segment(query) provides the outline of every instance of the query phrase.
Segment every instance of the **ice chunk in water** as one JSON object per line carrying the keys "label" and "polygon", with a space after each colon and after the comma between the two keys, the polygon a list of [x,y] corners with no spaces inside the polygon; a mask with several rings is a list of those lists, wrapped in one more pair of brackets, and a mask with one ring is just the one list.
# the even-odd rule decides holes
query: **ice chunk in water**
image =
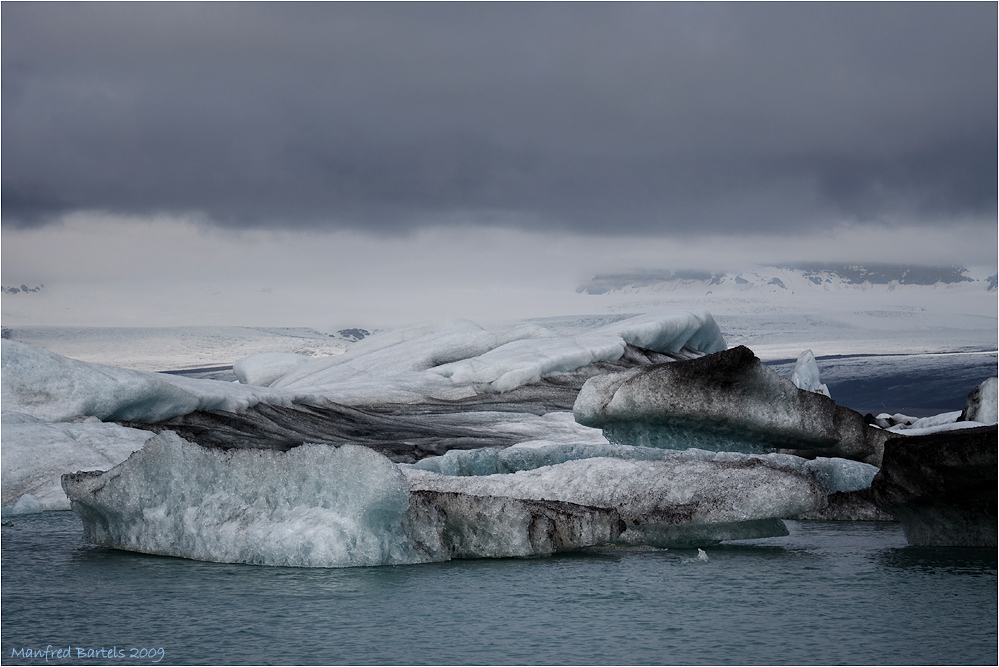
{"label": "ice chunk in water", "polygon": [[31,494],[24,494],[12,505],[2,507],[2,515],[6,516],[41,512],[45,509],[42,505],[38,498]]}
{"label": "ice chunk in water", "polygon": [[201,448],[167,432],[151,439],[144,448],[107,473],[80,473],[62,478],[73,509],[84,521],[84,537],[91,543],[122,549],[211,561],[296,566],[337,566],[418,563],[426,559],[414,549],[402,526],[409,503],[409,488],[398,468],[379,453],[357,446],[304,445],[284,453],[262,450],[226,450]]}
{"label": "ice chunk in water", "polygon": [[997,423],[999,419],[999,378],[991,377],[982,382],[978,387],[969,394],[962,419],[969,421],[974,421],[988,425]]}
{"label": "ice chunk in water", "polygon": [[711,542],[734,537],[720,536],[714,528],[742,537],[759,536],[754,530],[764,525],[769,536],[780,522],[746,523],[786,516],[824,507],[827,491],[799,473],[777,467],[760,458],[737,462],[708,462],[674,457],[664,461],[635,461],[607,458],[581,459],[512,474],[497,474],[475,477],[446,476],[410,467],[402,468],[414,490],[428,490],[510,498],[555,500],[587,506],[616,509],[629,526],[623,540],[661,546],[701,539]]}
{"label": "ice chunk in water", "polygon": [[144,449],[110,471],[65,475],[62,480],[73,509],[84,522],[84,538],[93,543],[123,549],[212,561],[326,567],[414,563],[470,557],[500,557],[542,555],[616,540],[625,526],[616,510],[540,499],[520,499],[428,490],[412,494],[401,471],[385,457],[369,449],[355,446],[302,445],[285,453],[269,450],[211,449],[188,443],[169,431],[151,439]]}
{"label": "ice chunk in water", "polygon": [[830,394],[826,385],[820,382],[819,374],[819,370],[812,350],[805,350],[798,356],[795,368],[792,377],[792,381],[796,387],[803,390],[818,393],[828,397]]}

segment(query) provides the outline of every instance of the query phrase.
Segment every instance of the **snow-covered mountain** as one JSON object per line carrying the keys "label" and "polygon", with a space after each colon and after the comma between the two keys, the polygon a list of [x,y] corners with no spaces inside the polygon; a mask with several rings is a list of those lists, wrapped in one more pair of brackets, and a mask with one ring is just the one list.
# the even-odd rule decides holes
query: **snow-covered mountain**
{"label": "snow-covered mountain", "polygon": [[681,270],[644,270],[598,275],[576,290],[579,297],[592,302],[591,311],[622,312],[650,312],[657,309],[701,307],[709,309],[722,328],[729,345],[746,344],[764,360],[794,359],[801,350],[810,348],[819,356],[851,354],[880,354],[995,351],[997,343],[997,276],[987,269],[973,272],[960,267],[877,264],[798,264],[794,266],[766,266],[721,272]]}
{"label": "snow-covered mountain", "polygon": [[577,288],[577,292],[594,295],[613,293],[664,292],[680,291],[707,294],[723,292],[760,292],[777,294],[786,293],[847,290],[860,291],[891,291],[901,288],[961,289],[971,291],[997,292],[997,276],[971,276],[964,267],[938,267],[886,264],[830,264],[812,263],[792,266],[766,266],[740,271],[716,272],[693,270],[637,270],[632,272],[596,275],[590,282]]}
{"label": "snow-covered mountain", "polygon": [[26,294],[39,292],[44,289],[44,285],[38,285],[30,286],[25,284],[21,284],[18,286],[14,285],[6,286],[0,286],[0,293],[9,295],[13,295],[22,293]]}

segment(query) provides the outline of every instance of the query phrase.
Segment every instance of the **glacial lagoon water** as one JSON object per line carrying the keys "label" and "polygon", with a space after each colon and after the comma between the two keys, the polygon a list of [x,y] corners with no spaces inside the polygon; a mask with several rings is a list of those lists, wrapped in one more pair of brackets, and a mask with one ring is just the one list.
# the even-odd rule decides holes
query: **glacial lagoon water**
{"label": "glacial lagoon water", "polygon": [[[218,564],[124,552],[84,544],[80,521],[68,511],[10,517],[2,525],[2,664],[279,664],[997,664],[997,551],[908,547],[897,523],[788,522],[790,536],[731,543],[703,550],[634,548],[609,546],[546,558],[454,561],[440,564],[371,568],[307,569]],[[70,658],[22,658],[50,647],[51,651],[70,649]]]}

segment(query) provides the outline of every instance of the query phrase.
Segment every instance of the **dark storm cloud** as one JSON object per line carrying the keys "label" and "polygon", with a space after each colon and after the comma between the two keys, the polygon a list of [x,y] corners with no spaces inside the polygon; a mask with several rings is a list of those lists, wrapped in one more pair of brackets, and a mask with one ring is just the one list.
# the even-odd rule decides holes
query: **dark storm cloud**
{"label": "dark storm cloud", "polygon": [[443,221],[471,221],[641,233],[781,229],[840,220],[926,221],[971,216],[993,225],[997,196],[997,8],[995,4],[316,4],[70,4],[2,3],[3,223],[32,226],[77,209],[124,213],[202,213],[220,225],[347,227],[387,230]]}

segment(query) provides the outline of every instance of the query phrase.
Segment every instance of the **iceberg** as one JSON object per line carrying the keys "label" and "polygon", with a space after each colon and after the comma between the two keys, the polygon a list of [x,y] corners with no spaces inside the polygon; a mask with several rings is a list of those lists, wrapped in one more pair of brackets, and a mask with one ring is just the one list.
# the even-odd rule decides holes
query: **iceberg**
{"label": "iceberg", "polygon": [[240,412],[261,402],[288,405],[305,400],[310,397],[292,392],[277,392],[262,388],[212,380],[202,380],[82,362],[11,340],[2,340],[2,398],[4,411],[24,413],[48,422],[68,421],[78,416],[92,416],[104,421],[129,421],[153,423],[198,410],[217,410]]}
{"label": "iceberg", "polygon": [[792,375],[792,381],[794,385],[800,389],[817,393],[829,397],[830,393],[826,385],[821,383],[819,377],[819,370],[812,350],[806,350],[801,353],[797,359],[795,368]]}
{"label": "iceberg", "polygon": [[962,430],[891,439],[886,443],[883,466],[872,484],[873,498],[878,507],[892,514],[901,524],[909,545],[984,547],[995,549],[997,544],[997,427],[992,425]]}
{"label": "iceberg", "polygon": [[120,549],[212,561],[326,567],[418,563],[460,558],[542,555],[617,541],[634,544],[711,544],[720,540],[786,534],[778,517],[824,507],[827,491],[804,476],[757,459],[738,462],[675,461],[655,462],[593,458],[504,475],[453,477],[396,465],[367,447],[305,445],[286,451],[203,448],[168,432],[151,438],[143,448],[110,470],[64,474],[61,484],[84,525],[84,537],[89,542]]}
{"label": "iceberg", "polygon": [[815,392],[803,391],[762,364],[748,348],[741,346],[692,360],[653,365],[593,377],[583,385],[572,410],[577,421],[583,425],[602,428],[609,440],[614,443],[680,449],[691,447],[721,451],[765,452],[781,447],[792,453],[850,458],[878,465],[887,433],[864,423],[864,417]]}
{"label": "iceberg", "polygon": [[304,445],[288,451],[211,449],[188,443],[173,433],[154,436],[145,447],[108,472],[83,472],[63,475],[62,484],[84,526],[85,540],[113,548],[211,561],[306,567],[338,567],[418,563],[461,558],[530,556],[580,548],[615,540],[624,528],[615,510],[540,499],[520,499],[428,490],[412,494],[403,472],[385,457],[363,446]]}
{"label": "iceberg", "polygon": [[667,546],[786,534],[778,518],[820,509],[828,502],[826,490],[802,474],[775,466],[760,458],[741,461],[705,461],[676,458],[660,461],[630,460],[600,457],[574,460],[515,473],[478,476],[450,476],[406,466],[402,469],[414,491],[454,492],[482,496],[551,500],[616,510],[628,527],[619,540],[628,543]]}
{"label": "iceberg", "polygon": [[285,453],[265,450],[226,450],[205,448],[185,442],[175,434],[165,433],[151,439],[146,446],[107,472],[83,472],[64,475],[62,483],[74,511],[84,522],[84,538],[91,543],[126,550],[211,561],[293,566],[355,566],[424,562],[402,527],[409,503],[409,488],[403,475],[388,459],[364,447],[305,445]]}
{"label": "iceberg", "polygon": [[685,461],[742,462],[758,460],[768,465],[801,474],[818,484],[829,494],[856,491],[868,488],[878,471],[876,466],[848,459],[819,457],[814,459],[807,459],[793,455],[773,453],[763,455],[734,452],[716,452],[698,449],[674,450],[603,443],[575,443],[527,442],[504,448],[485,448],[470,450],[452,450],[441,456],[425,458],[408,467],[449,476],[482,476],[498,474],[509,474],[577,460],[593,458],[612,458],[637,461]]}
{"label": "iceberg", "polygon": [[438,400],[454,401],[491,393],[505,393],[556,374],[573,372],[594,364],[619,361],[627,355],[630,347],[682,358],[710,353],[727,348],[719,328],[708,311],[679,311],[660,314],[637,316],[571,335],[560,335],[537,325],[526,324],[495,334],[467,321],[418,325],[369,337],[351,346],[343,355],[309,361],[270,384],[272,388],[285,388],[324,396],[343,405],[407,404]]}
{"label": "iceberg", "polygon": [[67,471],[105,469],[124,460],[133,452],[139,449],[152,434],[148,432],[100,422],[94,418],[80,422],[44,423],[26,414],[3,412],[3,427],[2,465],[0,469],[0,484],[3,506],[9,506],[25,495],[32,495],[44,510],[67,510],[71,507],[60,485],[61,475]]}
{"label": "iceberg", "polygon": [[[579,425],[566,414],[584,380],[596,373],[675,358],[691,358],[726,346],[716,323],[706,311],[635,316],[566,334],[528,324],[494,334],[468,321],[418,325],[365,338],[341,356],[317,357],[289,354],[257,354],[238,361],[233,369],[243,383],[221,382],[86,363],[14,341],[2,340],[2,394],[5,428],[14,413],[50,424],[90,418],[153,431],[176,430],[186,438],[207,446],[286,450],[310,442],[369,445],[399,461],[414,461],[455,448],[501,447],[529,440],[555,442],[606,442],[600,431]],[[60,473],[118,464],[150,436],[133,431],[107,431],[109,443],[125,439],[128,445],[111,447],[99,458],[79,440],[77,431],[37,425],[4,429],[4,504],[9,504],[25,493],[36,493],[45,507],[65,508],[54,481]]]}
{"label": "iceberg", "polygon": [[4,506],[0,514],[4,517],[15,515],[43,512],[45,508],[37,497],[31,494],[24,494],[13,504],[9,506]]}

